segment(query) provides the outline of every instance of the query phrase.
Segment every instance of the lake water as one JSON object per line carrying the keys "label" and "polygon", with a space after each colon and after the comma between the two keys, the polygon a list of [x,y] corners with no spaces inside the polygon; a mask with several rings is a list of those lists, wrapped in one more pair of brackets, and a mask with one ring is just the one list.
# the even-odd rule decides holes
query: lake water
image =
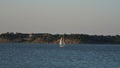
{"label": "lake water", "polygon": [[102,44],[91,44],[67,45],[63,48],[59,48],[58,45],[54,44],[38,44],[20,43],[8,43],[2,44],[1,42],[0,47],[0,68],[120,68],[120,45]]}

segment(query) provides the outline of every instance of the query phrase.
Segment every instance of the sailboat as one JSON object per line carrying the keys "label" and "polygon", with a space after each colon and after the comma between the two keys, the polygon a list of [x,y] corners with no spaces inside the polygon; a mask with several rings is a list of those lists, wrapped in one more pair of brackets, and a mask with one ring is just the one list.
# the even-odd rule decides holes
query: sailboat
{"label": "sailboat", "polygon": [[64,38],[61,37],[61,38],[59,42],[59,47],[61,47],[61,48],[65,46]]}

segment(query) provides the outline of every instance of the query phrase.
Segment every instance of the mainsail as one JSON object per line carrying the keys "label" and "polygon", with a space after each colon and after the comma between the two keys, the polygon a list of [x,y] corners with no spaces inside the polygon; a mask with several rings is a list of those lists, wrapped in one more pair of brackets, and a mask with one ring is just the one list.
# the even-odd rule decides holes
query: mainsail
{"label": "mainsail", "polygon": [[61,38],[59,42],[59,46],[61,47],[65,47],[63,46],[65,45],[64,38]]}

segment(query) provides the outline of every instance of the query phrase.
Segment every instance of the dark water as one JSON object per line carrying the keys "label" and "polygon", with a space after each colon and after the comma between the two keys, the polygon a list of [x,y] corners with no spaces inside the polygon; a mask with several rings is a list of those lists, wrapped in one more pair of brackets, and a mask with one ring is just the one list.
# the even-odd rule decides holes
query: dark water
{"label": "dark water", "polygon": [[8,43],[4,44],[0,44],[0,68],[120,68],[120,45],[112,45],[106,44],[108,45],[98,44],[86,44],[72,45],[68,45],[63,48],[59,48],[58,45],[50,44],[32,44],[24,43],[20,44],[16,43]]}

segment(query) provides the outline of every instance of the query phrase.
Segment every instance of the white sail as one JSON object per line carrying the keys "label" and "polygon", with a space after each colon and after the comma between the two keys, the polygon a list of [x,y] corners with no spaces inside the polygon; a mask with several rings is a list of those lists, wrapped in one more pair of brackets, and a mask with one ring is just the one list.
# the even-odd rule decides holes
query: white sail
{"label": "white sail", "polygon": [[59,42],[59,46],[61,47],[65,47],[63,46],[65,45],[64,38],[61,38]]}
{"label": "white sail", "polygon": [[64,44],[62,43],[62,39],[61,37],[59,44],[60,45]]}

